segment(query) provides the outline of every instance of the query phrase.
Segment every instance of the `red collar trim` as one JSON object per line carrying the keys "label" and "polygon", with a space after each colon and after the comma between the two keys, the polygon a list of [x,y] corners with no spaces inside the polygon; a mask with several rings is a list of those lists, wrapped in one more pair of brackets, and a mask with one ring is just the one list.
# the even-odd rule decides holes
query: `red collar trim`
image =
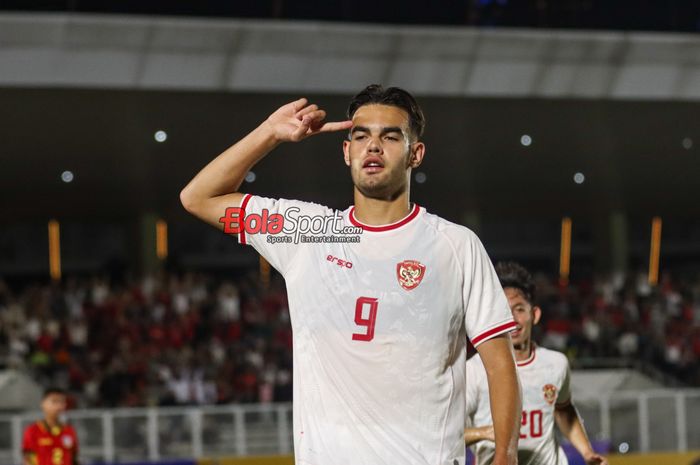
{"label": "red collar trim", "polygon": [[516,362],[517,366],[520,367],[526,366],[532,363],[535,359],[536,348],[534,344],[532,345],[531,354],[529,358],[520,362]]}
{"label": "red collar trim", "polygon": [[377,226],[367,225],[357,220],[354,213],[356,207],[352,207],[349,214],[349,220],[354,226],[361,227],[363,230],[371,232],[382,232],[396,229],[405,225],[414,219],[420,212],[420,207],[416,204],[414,204],[413,210],[405,217],[397,222],[386,225]]}

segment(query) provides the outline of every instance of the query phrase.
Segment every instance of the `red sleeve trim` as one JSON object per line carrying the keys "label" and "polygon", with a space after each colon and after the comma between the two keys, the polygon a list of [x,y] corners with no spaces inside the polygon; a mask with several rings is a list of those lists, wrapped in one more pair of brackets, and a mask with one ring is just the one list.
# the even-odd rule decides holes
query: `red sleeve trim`
{"label": "red sleeve trim", "polygon": [[509,321],[509,322],[499,325],[482,333],[475,337],[471,341],[473,346],[476,347],[483,342],[504,333],[509,332],[517,326],[514,321]]}
{"label": "red sleeve trim", "polygon": [[242,200],[240,207],[240,216],[239,222],[240,226],[239,239],[239,243],[245,245],[247,244],[245,233],[244,222],[245,214],[245,210],[249,201],[252,196],[251,194],[245,194]]}

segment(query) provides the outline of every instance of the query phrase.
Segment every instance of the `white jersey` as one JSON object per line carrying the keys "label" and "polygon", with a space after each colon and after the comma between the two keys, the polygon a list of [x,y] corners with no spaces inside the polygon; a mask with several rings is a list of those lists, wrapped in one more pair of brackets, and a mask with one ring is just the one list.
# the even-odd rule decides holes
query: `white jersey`
{"label": "white jersey", "polygon": [[[518,465],[567,465],[568,461],[556,438],[554,412],[556,407],[566,406],[571,400],[569,366],[566,358],[562,353],[533,346],[532,354],[527,360],[517,363],[517,369],[522,388],[522,411],[518,451]],[[471,426],[478,427],[492,424],[486,373],[480,355],[474,355],[467,363],[467,416]],[[472,446],[477,465],[485,465],[493,462],[494,444],[489,441],[480,441]]]}
{"label": "white jersey", "polygon": [[239,242],[250,244],[280,272],[286,280],[293,336],[294,451],[297,465],[394,465],[398,463],[417,465],[463,465],[466,459],[463,435],[465,404],[466,336],[476,345],[490,338],[509,331],[515,327],[507,302],[491,263],[480,241],[470,230],[437,217],[415,205],[407,218],[387,226],[365,226],[355,218],[353,207],[340,213],[318,204],[245,195],[240,206],[246,216],[283,213],[293,206],[299,215],[326,217],[338,213],[343,225],[363,228],[357,243],[274,243],[264,234],[240,233]]}

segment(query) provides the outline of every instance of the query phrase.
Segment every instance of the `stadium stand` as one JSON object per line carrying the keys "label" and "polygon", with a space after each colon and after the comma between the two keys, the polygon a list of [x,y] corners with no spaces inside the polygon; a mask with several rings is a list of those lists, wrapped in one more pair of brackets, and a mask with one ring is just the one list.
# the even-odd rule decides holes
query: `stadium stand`
{"label": "stadium stand", "polygon": [[[24,370],[42,384],[57,384],[70,389],[77,407],[111,406],[188,405],[239,402],[275,402],[291,400],[291,332],[283,283],[274,278],[267,290],[253,274],[236,281],[200,273],[149,275],[126,285],[114,284],[101,275],[66,279],[64,284],[31,285],[13,291],[7,284],[0,285],[0,318],[1,362],[4,367]],[[698,384],[700,345],[700,280],[674,279],[667,273],[657,289],[650,288],[641,276],[624,281],[601,278],[560,287],[556,280],[540,274],[538,281],[544,314],[538,337],[543,345],[565,352],[576,367],[635,367],[670,386]]]}

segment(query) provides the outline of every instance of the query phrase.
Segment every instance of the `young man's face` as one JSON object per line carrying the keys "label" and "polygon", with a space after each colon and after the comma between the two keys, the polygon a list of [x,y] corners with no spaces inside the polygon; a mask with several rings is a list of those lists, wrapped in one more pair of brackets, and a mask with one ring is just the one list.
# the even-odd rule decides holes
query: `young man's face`
{"label": "young man's face", "polygon": [[409,118],[407,112],[394,106],[375,104],[361,106],[355,113],[349,141],[344,142],[343,146],[345,163],[350,167],[352,179],[355,186],[365,197],[392,200],[408,189],[410,169],[420,165],[424,151],[424,144],[416,141],[409,129]]}
{"label": "young man's face", "polygon": [[66,410],[66,399],[65,395],[57,393],[53,393],[48,395],[42,400],[41,407],[43,412],[45,416],[52,418],[56,418],[62,413]]}
{"label": "young man's face", "polygon": [[521,290],[513,287],[506,287],[504,290],[514,319],[517,325],[516,329],[510,333],[513,344],[516,349],[526,349],[525,345],[531,340],[532,327],[539,322],[541,314],[540,308],[532,305],[525,297]]}

